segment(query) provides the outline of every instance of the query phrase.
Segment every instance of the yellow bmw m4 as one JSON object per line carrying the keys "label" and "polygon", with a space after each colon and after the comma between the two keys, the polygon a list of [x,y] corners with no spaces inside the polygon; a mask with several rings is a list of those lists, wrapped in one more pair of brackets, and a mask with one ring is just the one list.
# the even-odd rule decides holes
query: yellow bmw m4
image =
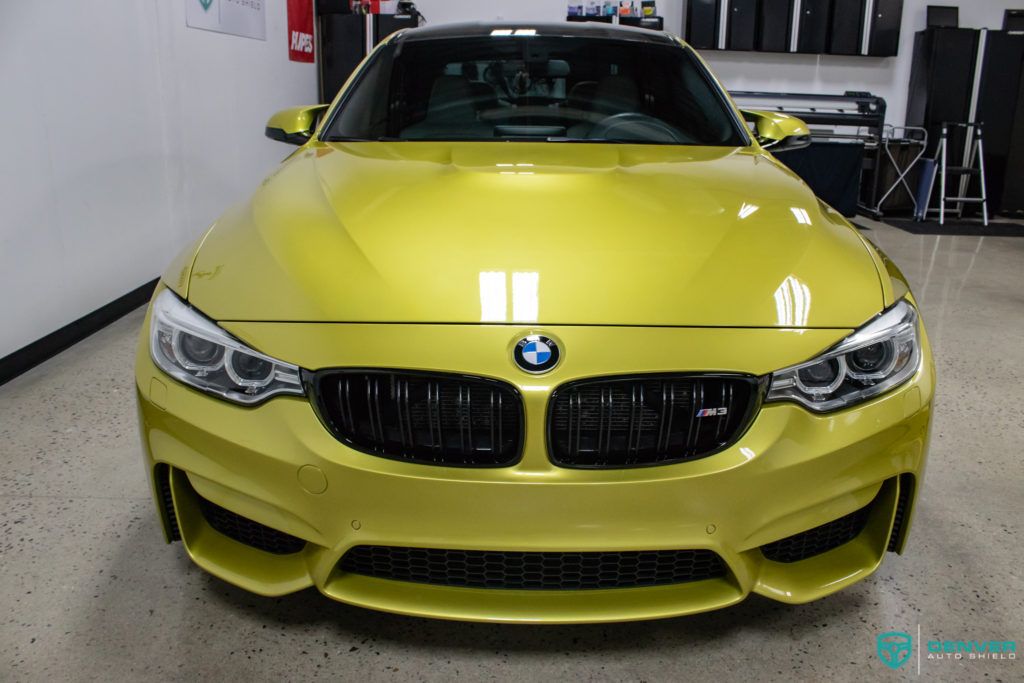
{"label": "yellow bmw m4", "polygon": [[729,606],[752,592],[791,604],[818,599],[870,576],[888,553],[903,551],[924,471],[935,374],[915,300],[896,266],[772,156],[771,151],[808,144],[807,127],[781,114],[739,111],[693,50],[665,33],[595,25],[475,25],[424,28],[397,33],[377,48],[328,107],[299,107],[271,117],[266,135],[300,145],[242,206],[228,212],[170,266],[151,302],[138,349],[136,379],[144,455],[163,529],[202,569],[255,593],[274,597],[311,587],[344,603],[405,614],[466,620],[537,623],[621,621],[682,615]]}

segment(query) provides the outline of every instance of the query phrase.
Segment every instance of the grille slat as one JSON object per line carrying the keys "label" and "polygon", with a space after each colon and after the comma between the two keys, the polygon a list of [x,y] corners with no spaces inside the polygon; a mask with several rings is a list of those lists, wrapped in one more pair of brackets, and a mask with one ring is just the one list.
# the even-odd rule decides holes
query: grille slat
{"label": "grille slat", "polygon": [[412,424],[410,396],[410,389],[408,381],[403,383],[404,395],[404,407],[405,419],[404,423],[405,429],[403,433],[403,440],[409,449],[415,445],[415,436],[412,428]]}
{"label": "grille slat", "polygon": [[[634,385],[631,392],[629,436],[627,447],[630,456],[635,455],[639,448],[639,439],[642,434],[642,421],[638,421],[638,411],[642,408],[642,386],[638,387]],[[641,396],[638,400],[638,388],[641,394]]]}
{"label": "grille slat", "polygon": [[602,453],[607,454],[611,447],[610,439],[612,430],[612,419],[614,416],[614,398],[611,390],[603,393],[606,398],[604,405],[605,411],[602,416],[603,418],[602,426],[603,446]]}
{"label": "grille slat", "polygon": [[668,464],[706,457],[734,443],[749,425],[761,398],[760,385],[755,377],[722,375],[640,375],[642,376],[597,378],[572,382],[556,389],[550,400],[547,425],[549,452],[552,461],[561,466],[583,468],[611,468]]}
{"label": "grille slat", "polygon": [[395,398],[395,409],[396,425],[400,442],[403,448],[408,448],[406,422],[404,414],[405,410],[405,400],[402,381],[391,378],[392,391]]}
{"label": "grille slat", "polygon": [[402,371],[337,370],[318,373],[313,379],[315,403],[321,419],[334,436],[353,448],[382,457],[429,464],[461,466],[506,466],[518,461],[522,448],[523,419],[521,398],[513,386],[494,380],[454,375]]}
{"label": "grille slat", "polygon": [[662,404],[667,408],[661,412],[661,417],[659,425],[659,440],[657,449],[659,453],[664,453],[668,450],[671,431],[671,426],[675,403],[674,390],[674,385],[665,382],[662,386]]}
{"label": "grille slat", "polygon": [[[726,406],[728,411],[732,409],[731,398],[732,386],[723,383],[721,387],[722,393],[721,401],[722,405]],[[716,417],[715,439],[719,440],[726,425],[727,413],[726,415],[721,415]]]}
{"label": "grille slat", "polygon": [[439,406],[439,390],[435,382],[427,382],[427,404],[428,422],[430,437],[431,450],[437,452],[442,450],[440,418],[438,404]]}
{"label": "grille slat", "polygon": [[608,552],[533,552],[479,551],[383,546],[356,546],[345,553],[338,566],[341,571],[383,579],[457,587],[532,590],[572,590],[629,588],[675,584],[724,577],[727,569],[720,557],[711,550],[675,550]]}

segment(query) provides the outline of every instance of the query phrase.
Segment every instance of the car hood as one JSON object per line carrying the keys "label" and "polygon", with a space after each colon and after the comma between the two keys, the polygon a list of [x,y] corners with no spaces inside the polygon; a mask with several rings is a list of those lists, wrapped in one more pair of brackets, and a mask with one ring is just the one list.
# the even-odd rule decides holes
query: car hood
{"label": "car hood", "polygon": [[187,298],[213,319],[247,321],[498,323],[662,326],[855,327],[882,309],[882,291],[876,265],[863,239],[837,214],[820,203],[797,177],[767,155],[744,149],[560,143],[384,143],[313,144],[298,151],[265,181],[250,201],[225,215],[208,234],[194,261]]}

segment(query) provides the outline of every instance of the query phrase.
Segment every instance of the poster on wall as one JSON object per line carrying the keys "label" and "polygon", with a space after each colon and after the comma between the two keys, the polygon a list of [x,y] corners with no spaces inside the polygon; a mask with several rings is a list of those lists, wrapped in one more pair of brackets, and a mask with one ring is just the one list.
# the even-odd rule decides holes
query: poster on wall
{"label": "poster on wall", "polygon": [[261,40],[266,40],[265,3],[269,0],[184,0],[186,7],[186,23],[188,27],[212,31]]}
{"label": "poster on wall", "polygon": [[289,57],[291,61],[311,63],[315,61],[314,56],[313,25],[313,0],[288,0],[288,27]]}

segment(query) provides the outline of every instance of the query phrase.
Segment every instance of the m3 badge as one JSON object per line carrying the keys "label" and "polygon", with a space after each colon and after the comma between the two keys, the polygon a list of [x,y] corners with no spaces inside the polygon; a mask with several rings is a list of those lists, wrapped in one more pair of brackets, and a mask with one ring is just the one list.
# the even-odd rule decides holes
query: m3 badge
{"label": "m3 badge", "polygon": [[701,409],[697,411],[696,416],[697,418],[709,417],[724,416],[728,414],[728,407],[720,407],[716,408]]}

